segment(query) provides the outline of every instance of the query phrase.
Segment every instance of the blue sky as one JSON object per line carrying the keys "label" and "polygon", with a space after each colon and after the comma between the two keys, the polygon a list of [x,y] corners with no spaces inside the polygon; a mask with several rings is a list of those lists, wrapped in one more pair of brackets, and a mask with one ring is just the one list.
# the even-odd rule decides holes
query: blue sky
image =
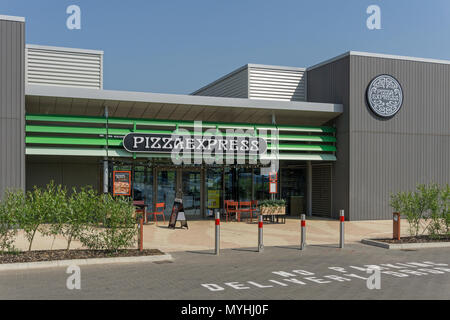
{"label": "blue sky", "polygon": [[[421,1],[417,0],[294,0],[290,1],[240,0],[130,0],[126,1],[120,0],[1,0],[0,5],[0,14],[26,17],[26,43],[104,50],[104,89],[172,93],[189,93],[246,63],[255,63],[307,67],[350,50],[384,53],[450,60],[450,0]],[[71,3],[81,7],[81,30],[67,30],[66,25],[66,9]],[[366,26],[366,9],[371,3],[381,7],[381,30],[369,30]]]}

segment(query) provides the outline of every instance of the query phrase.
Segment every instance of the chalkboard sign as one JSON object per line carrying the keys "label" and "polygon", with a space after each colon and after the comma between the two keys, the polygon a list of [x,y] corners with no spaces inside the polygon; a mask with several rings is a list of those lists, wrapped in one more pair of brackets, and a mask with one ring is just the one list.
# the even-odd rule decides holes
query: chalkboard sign
{"label": "chalkboard sign", "polygon": [[113,195],[117,195],[130,196],[131,194],[131,171],[113,171]]}
{"label": "chalkboard sign", "polygon": [[173,207],[171,215],[169,221],[169,226],[167,227],[175,229],[176,222],[180,220],[181,226],[181,228],[185,227],[188,228],[187,220],[186,219],[183,206],[182,199],[178,198],[175,198]]}

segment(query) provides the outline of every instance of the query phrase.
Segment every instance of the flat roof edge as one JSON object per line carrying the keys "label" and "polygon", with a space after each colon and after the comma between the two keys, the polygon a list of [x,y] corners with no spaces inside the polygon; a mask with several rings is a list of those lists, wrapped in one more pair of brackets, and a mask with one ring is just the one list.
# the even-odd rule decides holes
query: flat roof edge
{"label": "flat roof edge", "polygon": [[296,67],[284,66],[274,65],[256,64],[248,64],[248,67],[251,68],[258,68],[275,69],[291,71],[306,71],[306,68],[302,67]]}
{"label": "flat roof edge", "polygon": [[92,54],[99,54],[103,55],[105,51],[101,50],[88,49],[72,48],[66,47],[50,46],[44,45],[26,44],[26,48],[28,48],[44,50],[61,51],[68,52],[87,53]]}
{"label": "flat roof edge", "polygon": [[25,94],[28,96],[39,96],[69,98],[121,101],[146,102],[152,103],[175,104],[181,104],[202,106],[235,107],[261,109],[320,112],[341,114],[343,110],[342,104],[295,101],[277,101],[239,98],[218,97],[170,94],[126,91],[121,91],[68,87],[64,87],[40,85],[31,85],[29,84],[25,86]]}
{"label": "flat roof edge", "polygon": [[12,21],[19,22],[25,22],[25,18],[24,17],[14,16],[4,15],[0,15],[0,20]]}
{"label": "flat roof edge", "polygon": [[350,51],[350,55],[360,56],[371,57],[383,58],[390,59],[403,60],[419,62],[435,63],[442,64],[450,64],[450,60],[437,59],[427,58],[414,57],[408,56],[394,55],[386,54],[374,53],[355,51]]}
{"label": "flat roof edge", "polygon": [[435,59],[429,58],[425,58],[406,56],[386,54],[376,53],[363,52],[359,51],[349,51],[342,54],[324,61],[307,68],[306,67],[306,71],[309,71],[342,59],[348,56],[358,56],[369,57],[389,59],[401,60],[417,62],[434,63],[441,64],[450,65],[450,60]]}

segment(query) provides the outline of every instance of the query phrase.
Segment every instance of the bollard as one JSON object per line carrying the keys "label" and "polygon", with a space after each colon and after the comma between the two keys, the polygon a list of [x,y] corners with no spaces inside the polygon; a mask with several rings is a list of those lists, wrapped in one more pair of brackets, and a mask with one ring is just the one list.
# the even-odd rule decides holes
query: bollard
{"label": "bollard", "polygon": [[220,247],[220,214],[221,213],[217,212],[215,214],[215,255],[219,255]]}
{"label": "bollard", "polygon": [[340,248],[344,248],[344,220],[345,222],[344,210],[340,210],[340,244],[339,246]]}
{"label": "bollard", "polygon": [[258,252],[263,252],[264,248],[263,243],[263,215],[260,214],[258,220]]}
{"label": "bollard", "polygon": [[393,215],[393,239],[400,240],[400,213],[398,212],[394,212]]}
{"label": "bollard", "polygon": [[144,221],[143,217],[140,218],[139,229],[139,251],[143,251],[143,219]]}
{"label": "bollard", "polygon": [[305,214],[301,214],[301,241],[300,250],[304,250],[306,243],[306,219]]}

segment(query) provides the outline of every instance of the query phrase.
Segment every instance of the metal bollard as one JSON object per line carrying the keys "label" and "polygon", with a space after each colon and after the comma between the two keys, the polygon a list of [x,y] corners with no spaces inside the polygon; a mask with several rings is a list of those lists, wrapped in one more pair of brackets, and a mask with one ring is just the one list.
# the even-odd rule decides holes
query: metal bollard
{"label": "metal bollard", "polygon": [[344,248],[344,220],[345,222],[344,210],[340,210],[340,244],[339,246],[340,248]]}
{"label": "metal bollard", "polygon": [[260,214],[258,218],[258,252],[263,252],[264,248],[263,241],[263,216]]}
{"label": "metal bollard", "polygon": [[220,214],[221,213],[217,212],[215,214],[215,255],[219,255],[220,247]]}
{"label": "metal bollard", "polygon": [[141,219],[140,217],[139,230],[139,251],[143,251],[143,219],[144,221],[143,216]]}
{"label": "metal bollard", "polygon": [[306,245],[306,218],[305,214],[301,214],[301,239],[300,250],[304,250]]}

